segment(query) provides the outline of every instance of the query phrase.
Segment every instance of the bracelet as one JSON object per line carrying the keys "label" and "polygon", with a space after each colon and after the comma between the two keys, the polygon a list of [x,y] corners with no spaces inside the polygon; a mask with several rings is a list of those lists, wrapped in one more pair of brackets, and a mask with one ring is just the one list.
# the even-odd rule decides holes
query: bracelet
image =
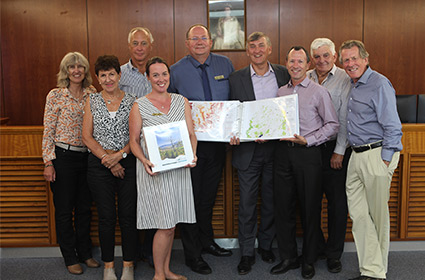
{"label": "bracelet", "polygon": [[107,157],[107,153],[106,153],[102,155],[101,158],[102,160],[106,155]]}
{"label": "bracelet", "polygon": [[45,167],[46,168],[51,166],[55,166],[51,163],[50,164],[46,164]]}

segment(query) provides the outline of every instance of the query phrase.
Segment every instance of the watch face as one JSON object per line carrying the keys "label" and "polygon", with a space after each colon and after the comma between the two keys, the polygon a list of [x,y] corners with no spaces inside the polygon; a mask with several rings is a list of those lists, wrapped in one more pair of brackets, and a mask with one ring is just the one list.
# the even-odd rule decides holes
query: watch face
{"label": "watch face", "polygon": [[122,155],[123,158],[126,158],[127,157],[127,153],[125,152],[123,152]]}

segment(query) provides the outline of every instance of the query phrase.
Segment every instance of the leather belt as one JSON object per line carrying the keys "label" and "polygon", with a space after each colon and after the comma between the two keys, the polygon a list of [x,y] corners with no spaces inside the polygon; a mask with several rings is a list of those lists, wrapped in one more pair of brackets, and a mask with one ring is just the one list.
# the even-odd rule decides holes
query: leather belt
{"label": "leather belt", "polygon": [[380,142],[377,142],[356,147],[352,146],[352,150],[357,153],[359,153],[376,148],[381,147],[382,145],[382,141],[378,141]]}
{"label": "leather belt", "polygon": [[289,147],[307,147],[306,145],[302,145],[294,142],[288,141],[282,141],[280,142]]}
{"label": "leather belt", "polygon": [[88,150],[88,148],[86,147],[74,146],[67,144],[59,142],[58,142],[54,145],[65,150],[68,150],[78,152],[87,152]]}

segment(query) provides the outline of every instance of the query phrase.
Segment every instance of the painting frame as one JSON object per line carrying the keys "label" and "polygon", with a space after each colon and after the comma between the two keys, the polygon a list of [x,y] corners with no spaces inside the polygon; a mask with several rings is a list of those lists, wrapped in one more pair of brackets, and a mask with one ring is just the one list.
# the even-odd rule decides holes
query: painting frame
{"label": "painting frame", "polygon": [[210,30],[212,43],[211,51],[245,51],[246,33],[246,0],[207,0],[207,15],[208,29]]}

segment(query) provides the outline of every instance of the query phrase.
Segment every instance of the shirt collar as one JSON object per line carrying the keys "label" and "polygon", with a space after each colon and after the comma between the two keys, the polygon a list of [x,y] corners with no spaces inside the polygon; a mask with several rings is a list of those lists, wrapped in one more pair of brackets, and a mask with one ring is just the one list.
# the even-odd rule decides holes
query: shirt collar
{"label": "shirt collar", "polygon": [[[366,70],[357,82],[358,83],[366,84],[366,83],[369,78],[369,77],[372,73],[372,70],[368,65]],[[352,79],[351,82],[353,83]]]}
{"label": "shirt collar", "polygon": [[[307,76],[306,76],[304,80],[299,84],[297,85],[304,87],[304,88],[308,87],[308,86],[311,81]],[[288,83],[288,86],[289,88],[294,87],[292,83],[292,81],[291,79]]]}
{"label": "shirt collar", "polygon": [[[134,71],[138,71],[136,72],[140,73],[138,68],[133,65],[131,59],[132,58],[130,58],[128,66],[130,69],[130,70]],[[146,76],[146,71],[145,73],[142,74]]]}
{"label": "shirt collar", "polygon": [[[337,69],[336,65],[334,64],[332,68],[329,72],[327,77],[328,79],[329,75],[330,75],[334,76]],[[318,81],[318,75],[316,71],[316,69],[312,69],[314,70],[309,73],[309,77],[314,77],[316,81],[317,79]]]}
{"label": "shirt collar", "polygon": [[130,68],[133,70],[137,70],[138,72],[138,68],[134,67],[134,64],[133,66],[132,62],[130,57],[129,64]]}
{"label": "shirt collar", "polygon": [[[195,68],[200,68],[198,67],[202,64],[200,62],[195,59],[195,58],[190,55],[188,55],[188,58],[189,60]],[[211,53],[210,53],[205,62],[203,63],[208,66],[210,65],[211,57]]]}
{"label": "shirt collar", "polygon": [[[274,73],[274,71],[269,62],[267,62],[269,67],[268,71],[262,76],[267,76],[271,73]],[[257,75],[251,63],[250,65],[250,73],[251,77],[255,75],[255,76],[259,76],[261,75]]]}

